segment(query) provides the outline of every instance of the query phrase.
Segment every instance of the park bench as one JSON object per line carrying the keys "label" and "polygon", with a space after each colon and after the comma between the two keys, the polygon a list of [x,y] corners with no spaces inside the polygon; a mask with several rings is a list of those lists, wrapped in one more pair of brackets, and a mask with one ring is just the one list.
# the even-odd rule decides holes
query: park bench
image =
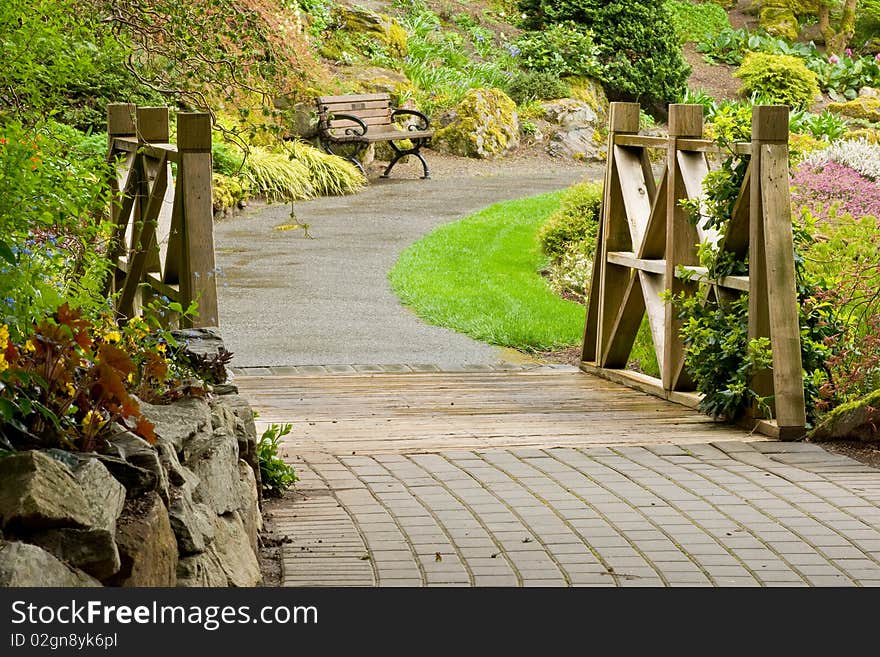
{"label": "park bench", "polygon": [[[317,99],[321,145],[329,153],[345,157],[365,173],[361,162],[353,155],[341,155],[332,149],[337,146],[348,145],[366,145],[388,142],[395,153],[381,177],[386,178],[396,163],[405,155],[413,155],[422,163],[425,180],[430,176],[428,166],[420,151],[433,135],[427,116],[415,110],[393,108],[389,93],[356,95],[324,96]],[[417,120],[402,126],[397,122],[402,116]],[[397,143],[409,139],[412,145],[408,148]]]}

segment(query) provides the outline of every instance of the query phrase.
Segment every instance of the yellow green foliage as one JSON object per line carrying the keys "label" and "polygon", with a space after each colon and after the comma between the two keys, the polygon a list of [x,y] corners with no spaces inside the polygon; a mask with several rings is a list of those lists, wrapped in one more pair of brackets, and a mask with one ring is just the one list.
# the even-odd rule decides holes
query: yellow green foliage
{"label": "yellow green foliage", "polygon": [[233,177],[218,173],[214,173],[212,177],[213,187],[212,191],[213,209],[214,213],[218,213],[223,212],[238,206],[244,200],[247,195],[247,189],[240,178]]}
{"label": "yellow green foliage", "polygon": [[880,97],[869,97],[865,96],[843,103],[832,103],[828,105],[828,110],[834,113],[852,118],[865,120],[873,122],[880,122]]}
{"label": "yellow green foliage", "polygon": [[761,99],[776,103],[786,104],[795,108],[808,108],[820,93],[816,74],[808,69],[802,59],[793,56],[754,52],[750,52],[745,57],[740,67],[734,75],[743,81],[742,92],[747,95],[757,94]]}
{"label": "yellow green foliage", "polygon": [[307,168],[312,195],[341,195],[353,193],[359,190],[366,184],[366,180],[358,169],[348,161],[317,149],[300,140],[296,140],[286,144],[287,151],[293,160],[305,166]]}
{"label": "yellow green foliage", "polygon": [[597,114],[599,121],[604,123],[609,107],[609,101],[600,83],[590,78],[578,77],[567,77],[563,80],[570,86],[570,96],[576,99],[587,103]]}
{"label": "yellow green foliage", "polygon": [[600,181],[591,182],[587,181],[570,187],[565,193],[561,201],[560,209],[549,216],[536,235],[543,252],[552,259],[559,258],[573,245],[588,241],[591,245],[595,243],[600,215],[603,185]]}
{"label": "yellow green foliage", "polygon": [[799,26],[797,17],[791,9],[776,7],[765,7],[760,10],[759,17],[759,23],[762,28],[771,35],[787,39],[793,41],[797,39],[799,32]]}

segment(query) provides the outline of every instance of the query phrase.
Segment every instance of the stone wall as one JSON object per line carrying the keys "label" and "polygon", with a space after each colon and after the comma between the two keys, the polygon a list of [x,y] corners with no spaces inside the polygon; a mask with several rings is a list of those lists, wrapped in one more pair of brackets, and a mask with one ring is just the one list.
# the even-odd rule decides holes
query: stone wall
{"label": "stone wall", "polygon": [[262,525],[256,431],[251,407],[228,386],[216,386],[216,390],[230,393],[188,398],[164,407],[141,403],[142,413],[156,425],[157,442],[153,445],[120,428],[103,453],[77,453],[55,450],[17,452],[0,460],[0,586],[256,586],[262,581],[257,555],[258,535]]}

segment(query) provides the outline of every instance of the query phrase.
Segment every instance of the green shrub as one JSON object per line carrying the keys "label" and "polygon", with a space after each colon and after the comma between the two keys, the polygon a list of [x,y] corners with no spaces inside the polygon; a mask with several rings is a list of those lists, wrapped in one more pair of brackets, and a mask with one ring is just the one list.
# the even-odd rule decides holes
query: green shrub
{"label": "green shrub", "polygon": [[720,5],[713,2],[705,2],[695,3],[685,0],[666,0],[665,5],[676,33],[682,43],[698,41],[709,35],[717,34],[726,28],[730,28],[730,22],[726,11]]}
{"label": "green shrub", "polygon": [[538,239],[543,253],[552,259],[560,258],[572,244],[580,244],[579,250],[582,252],[590,248],[584,242],[592,242],[594,249],[600,215],[602,199],[602,184],[598,182],[585,182],[575,185],[567,190],[561,201],[560,209],[550,216],[538,232]]}
{"label": "green shrub", "polygon": [[315,148],[302,141],[296,140],[285,145],[286,150],[294,160],[304,165],[308,171],[311,188],[315,195],[343,195],[353,193],[359,190],[366,184],[366,180],[359,170],[351,163],[337,156],[326,153]]}
{"label": "green shrub", "polygon": [[515,74],[504,88],[508,95],[519,105],[535,100],[553,99],[566,97],[570,92],[570,87],[553,73],[545,72],[527,72]]}
{"label": "green shrub", "polygon": [[290,433],[292,426],[286,423],[282,425],[274,424],[269,425],[263,433],[257,447],[262,485],[264,494],[274,497],[279,497],[298,480],[294,468],[278,456],[278,452],[281,438]]}
{"label": "green shrub", "polygon": [[734,75],[743,81],[742,91],[747,95],[756,94],[765,99],[797,108],[809,107],[820,93],[816,74],[809,70],[801,59],[787,55],[776,55],[764,53],[749,53],[744,59],[742,65]]}
{"label": "green shrub", "polygon": [[214,172],[222,174],[226,176],[234,176],[240,173],[245,157],[243,151],[237,146],[218,140],[214,140],[212,144],[212,167]]}
{"label": "green shrub", "polygon": [[558,76],[571,75],[593,77],[599,72],[598,50],[594,43],[590,32],[574,23],[566,22],[552,25],[543,30],[524,33],[515,43],[519,50],[520,64],[530,70],[552,73]]}
{"label": "green shrub", "polygon": [[535,29],[544,29],[556,23],[571,21],[590,29],[598,46],[601,69],[599,76],[612,99],[629,99],[652,104],[664,104],[680,97],[684,91],[689,68],[683,58],[679,42],[664,4],[653,0],[521,0],[519,4],[526,26]]}
{"label": "green shrub", "polygon": [[261,147],[253,146],[245,161],[243,172],[255,193],[263,196],[270,202],[281,202],[314,197],[309,170],[303,163],[292,159],[285,153],[278,153]]}

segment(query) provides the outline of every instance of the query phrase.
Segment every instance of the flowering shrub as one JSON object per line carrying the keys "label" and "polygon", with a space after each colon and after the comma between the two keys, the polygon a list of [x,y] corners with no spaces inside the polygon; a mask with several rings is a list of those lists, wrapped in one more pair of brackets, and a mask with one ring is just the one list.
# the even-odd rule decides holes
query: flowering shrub
{"label": "flowering shrub", "polygon": [[870,144],[865,140],[856,140],[838,141],[827,148],[815,153],[804,159],[802,164],[815,168],[820,167],[829,162],[834,162],[848,167],[873,181],[880,182],[880,145]]}
{"label": "flowering shrub", "polygon": [[880,217],[880,184],[867,178],[851,167],[834,161],[814,164],[811,155],[808,160],[799,166],[792,177],[793,192],[792,196],[793,206],[797,211],[806,207],[822,221],[831,221],[845,213],[857,218],[868,216]]}
{"label": "flowering shrub", "polygon": [[12,340],[7,325],[0,326],[0,448],[9,449],[58,447],[80,451],[90,451],[100,448],[122,426],[151,442],[155,440],[153,426],[140,413],[138,398],[156,403],[175,399],[183,394],[199,393],[201,389],[186,382],[192,373],[177,355],[177,346],[170,334],[156,329],[157,319],[134,318],[120,329],[108,315],[97,321],[89,321],[65,302],[51,315],[32,327],[30,332]]}

